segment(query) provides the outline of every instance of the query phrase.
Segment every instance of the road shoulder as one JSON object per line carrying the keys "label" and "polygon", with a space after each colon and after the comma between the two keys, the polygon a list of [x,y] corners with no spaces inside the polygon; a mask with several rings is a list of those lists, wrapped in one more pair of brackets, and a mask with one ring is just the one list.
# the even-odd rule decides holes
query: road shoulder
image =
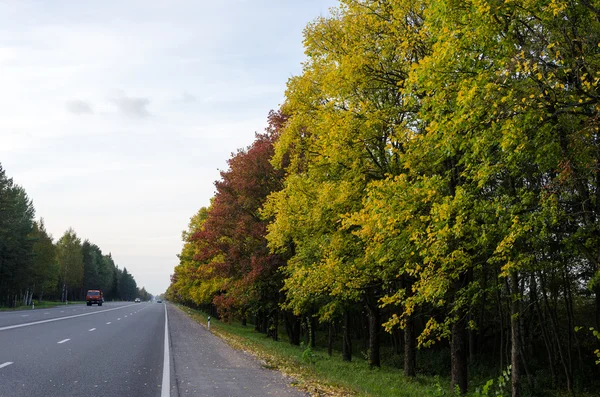
{"label": "road shoulder", "polygon": [[174,305],[168,304],[169,330],[171,347],[173,383],[171,387],[171,397],[190,395],[205,396],[242,396],[246,397],[275,396],[282,396],[305,397],[307,394],[290,386],[290,379],[279,372],[264,368],[258,360],[246,353],[234,349],[195,321]]}

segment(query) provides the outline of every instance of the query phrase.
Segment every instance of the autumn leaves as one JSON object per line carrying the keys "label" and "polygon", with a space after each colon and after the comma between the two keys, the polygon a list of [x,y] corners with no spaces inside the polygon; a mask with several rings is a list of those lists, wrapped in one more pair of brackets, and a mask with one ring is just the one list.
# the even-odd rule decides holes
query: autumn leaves
{"label": "autumn leaves", "polygon": [[[569,323],[586,322],[572,311],[573,300],[579,295],[581,308],[594,305],[583,297],[599,291],[591,280],[600,267],[600,236],[597,225],[600,205],[599,170],[600,152],[598,102],[600,24],[595,9],[586,2],[473,2],[345,1],[328,17],[315,20],[305,31],[306,62],[302,74],[290,79],[281,111],[270,115],[271,126],[252,146],[231,158],[229,170],[222,173],[212,205],[194,217],[184,237],[186,242],[168,294],[181,300],[216,305],[224,316],[256,315],[258,329],[277,335],[279,309],[333,323],[365,308],[370,320],[369,363],[380,366],[378,327],[410,329],[405,333],[405,373],[415,375],[414,348],[450,340],[453,388],[467,391],[467,359],[494,346],[486,344],[485,333],[499,335],[501,346],[511,346],[512,395],[521,394],[522,353],[543,337],[545,349],[555,353],[574,330],[558,326],[542,333],[545,317],[565,316]],[[549,353],[539,366],[566,367],[561,385],[573,389],[573,359]],[[548,289],[549,280],[559,280],[562,289]],[[551,296],[559,306],[538,304]],[[532,328],[521,334],[525,319]]]}

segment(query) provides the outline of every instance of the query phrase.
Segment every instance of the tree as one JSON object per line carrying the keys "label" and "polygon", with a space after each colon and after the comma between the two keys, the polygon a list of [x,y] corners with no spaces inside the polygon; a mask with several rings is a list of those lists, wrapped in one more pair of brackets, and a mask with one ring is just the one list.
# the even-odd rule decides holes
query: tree
{"label": "tree", "polygon": [[268,236],[273,248],[281,248],[293,241],[295,256],[287,265],[288,301],[298,310],[311,299],[329,299],[329,304],[322,306],[320,318],[327,322],[338,307],[353,306],[358,300],[367,308],[370,324],[370,364],[379,367],[380,297],[392,281],[382,264],[365,256],[362,244],[343,223],[346,215],[360,211],[366,187],[373,182],[402,172],[405,144],[419,127],[416,115],[419,105],[412,100],[410,91],[404,90],[412,66],[429,52],[421,27],[423,20],[423,4],[403,1],[384,2],[348,0],[328,18],[319,18],[304,31],[307,58],[302,75],[289,80],[283,111],[290,117],[276,145],[275,163],[286,155],[291,157],[284,191],[273,195],[267,207],[276,215]]}
{"label": "tree", "polygon": [[90,289],[98,289],[103,290],[107,287],[106,279],[102,278],[101,271],[104,266],[105,268],[105,263],[102,252],[98,246],[89,242],[89,240],[85,240],[82,246],[83,264],[83,280],[82,291],[84,292]]}
{"label": "tree", "polygon": [[62,295],[61,300],[67,303],[69,288],[81,291],[81,284],[83,280],[83,257],[81,241],[72,228],[69,228],[57,242],[57,261],[59,265],[59,279],[62,285]]}
{"label": "tree", "polygon": [[27,280],[30,275],[32,241],[31,234],[33,230],[35,210],[31,201],[23,188],[15,184],[12,179],[7,177],[5,172],[0,164],[0,294],[3,304],[12,306],[16,305],[19,296],[28,285]]}
{"label": "tree", "polygon": [[134,279],[132,275],[128,272],[126,268],[123,268],[119,278],[118,286],[119,296],[121,300],[128,301],[134,300],[137,295],[137,284]]}
{"label": "tree", "polygon": [[105,295],[106,299],[118,299],[119,297],[118,289],[119,277],[119,270],[113,261],[111,253],[103,256],[103,261],[102,274],[105,281]]}
{"label": "tree", "polygon": [[145,287],[142,287],[142,288],[138,290],[137,295],[142,301],[148,301],[152,299],[152,295],[145,290]]}
{"label": "tree", "polygon": [[269,115],[269,126],[264,134],[257,134],[255,140],[251,146],[232,155],[228,170],[221,172],[221,179],[215,183],[216,193],[209,208],[202,208],[191,220],[187,231],[183,233],[184,246],[179,257],[180,263],[176,268],[167,293],[170,299],[193,302],[198,305],[214,304],[220,316],[230,319],[238,315],[244,324],[249,314],[256,314],[258,328],[276,339],[282,278],[278,270],[285,260],[279,255],[269,253],[265,237],[268,220],[262,217],[260,210],[269,193],[280,188],[284,171],[276,171],[269,161],[273,153],[273,143],[286,116],[272,111]]}
{"label": "tree", "polygon": [[[460,217],[478,219],[477,224],[495,228],[496,236],[472,246],[478,251],[488,253],[484,263],[499,266],[499,275],[509,282],[511,299],[512,396],[520,395],[520,377],[522,364],[521,326],[523,290],[537,291],[537,277],[543,283],[548,274],[562,273],[568,322],[573,323],[569,281],[576,277],[574,271],[582,260],[598,267],[590,248],[597,254],[598,244],[589,222],[596,218],[598,146],[597,45],[600,32],[596,9],[589,2],[531,2],[526,5],[503,3],[486,8],[474,3],[437,2],[431,9],[428,29],[436,40],[435,52],[420,65],[416,75],[428,110],[426,117],[430,121],[429,142],[422,140],[427,151],[436,146],[451,154],[437,158],[454,158],[454,170],[462,190],[469,189],[468,200],[477,211]],[[573,374],[569,363],[564,365],[567,388],[571,391]],[[566,363],[560,342],[556,346],[562,362]],[[556,320],[551,320],[553,332],[558,334]],[[568,341],[574,339],[570,325]],[[533,304],[537,294],[531,293]]]}
{"label": "tree", "polygon": [[34,223],[34,228],[32,234],[33,243],[32,254],[33,252],[31,273],[32,291],[37,293],[39,301],[42,301],[45,292],[51,292],[55,290],[59,279],[59,269],[56,257],[56,248],[51,237],[46,230],[43,219],[38,222]]}

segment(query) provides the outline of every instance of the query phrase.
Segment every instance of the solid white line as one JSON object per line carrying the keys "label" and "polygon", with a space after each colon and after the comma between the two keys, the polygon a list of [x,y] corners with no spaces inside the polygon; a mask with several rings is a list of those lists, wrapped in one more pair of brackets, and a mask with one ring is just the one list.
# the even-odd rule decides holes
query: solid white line
{"label": "solid white line", "polygon": [[97,329],[95,328],[91,328],[93,329],[89,329],[89,332],[94,331]]}
{"label": "solid white line", "polygon": [[64,343],[70,340],[69,338],[67,339],[65,339],[56,343],[60,344]]}
{"label": "solid white line", "polygon": [[118,321],[122,319],[120,318],[117,319]]}
{"label": "solid white line", "polygon": [[169,353],[168,322],[167,309],[165,304],[165,323],[164,350],[163,371],[161,393],[161,397],[170,397],[170,362]]}
{"label": "solid white line", "polygon": [[110,322],[105,323],[108,325],[112,323]]}
{"label": "solid white line", "polygon": [[63,320],[73,318],[97,314],[110,311],[122,309],[132,305],[128,305],[126,306],[120,307],[98,311],[80,314],[67,316],[56,318],[51,319],[43,320],[27,323],[8,326],[0,327],[0,331],[8,330],[18,328],[34,325],[51,322]]}
{"label": "solid white line", "polygon": [[6,362],[2,364],[0,364],[0,368],[3,368],[12,364],[14,363],[12,362]]}

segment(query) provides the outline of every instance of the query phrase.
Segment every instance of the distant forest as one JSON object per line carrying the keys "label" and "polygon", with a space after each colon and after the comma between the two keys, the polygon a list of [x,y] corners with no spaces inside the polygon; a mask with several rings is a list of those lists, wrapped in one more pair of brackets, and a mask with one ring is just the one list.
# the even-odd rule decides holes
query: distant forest
{"label": "distant forest", "polygon": [[105,300],[133,300],[137,297],[146,300],[152,296],[143,288],[139,289],[133,275],[128,272],[126,268],[120,269],[115,263],[110,253],[105,255],[98,246],[88,240],[82,241],[73,229],[69,229],[55,242],[45,227],[43,219],[35,220],[35,209],[24,188],[15,183],[7,174],[0,163],[0,306],[11,307],[30,305],[36,300],[83,301],[88,289],[103,289]]}
{"label": "distant forest", "polygon": [[248,147],[234,154],[217,182],[211,205],[195,213],[183,235],[184,245],[167,293],[167,298],[204,309],[226,320],[253,324],[258,331],[293,344],[320,345],[348,360],[367,360],[371,367],[390,366],[401,368],[408,378],[421,374],[449,376],[453,394],[474,390],[473,380],[502,378],[508,393],[495,382],[484,395],[551,395],[600,392],[600,193],[600,13],[596,1],[407,1],[345,0],[327,16],[310,23],[304,31],[305,60],[302,73],[289,79],[283,105],[269,115],[269,127]]}

